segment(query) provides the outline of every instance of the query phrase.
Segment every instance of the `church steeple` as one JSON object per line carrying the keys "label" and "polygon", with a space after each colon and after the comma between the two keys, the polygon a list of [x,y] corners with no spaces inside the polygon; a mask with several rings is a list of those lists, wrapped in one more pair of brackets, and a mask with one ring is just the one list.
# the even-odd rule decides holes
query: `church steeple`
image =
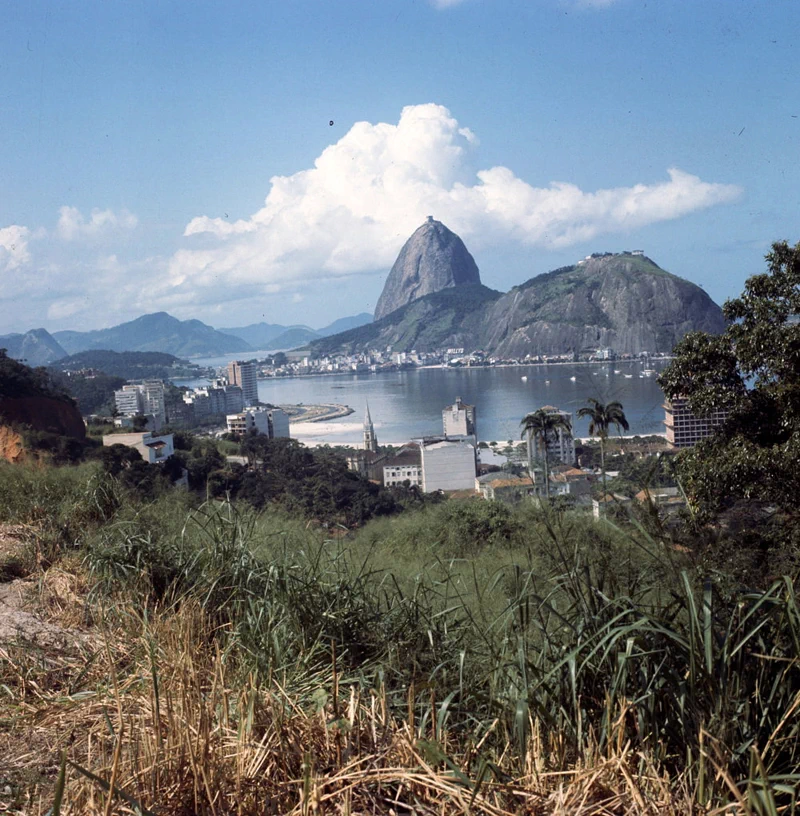
{"label": "church steeple", "polygon": [[363,426],[364,448],[366,451],[377,452],[377,440],[369,409],[368,403],[367,401]]}

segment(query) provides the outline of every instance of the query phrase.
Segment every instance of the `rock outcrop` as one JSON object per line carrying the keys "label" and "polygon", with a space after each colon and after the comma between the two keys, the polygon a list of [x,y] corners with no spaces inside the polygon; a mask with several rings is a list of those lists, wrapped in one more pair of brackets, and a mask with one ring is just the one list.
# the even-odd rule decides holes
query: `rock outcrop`
{"label": "rock outcrop", "polygon": [[415,231],[402,248],[389,274],[375,310],[375,321],[379,320],[411,302],[425,296],[448,288],[481,283],[477,265],[461,239],[443,224],[429,216],[427,221]]}
{"label": "rock outcrop", "polygon": [[0,424],[11,424],[26,425],[36,430],[74,438],[80,440],[86,439],[86,428],[78,408],[71,400],[42,396],[11,398],[6,397],[0,398]]}
{"label": "rock outcrop", "polygon": [[[699,286],[663,270],[644,254],[625,253],[596,255],[577,264],[540,275],[502,295],[479,285],[451,285],[431,294],[419,296],[365,327],[313,342],[310,348],[320,354],[349,353],[390,346],[396,351],[423,350],[460,347],[470,350],[480,349],[493,356],[508,359],[586,351],[608,346],[618,353],[667,352],[689,331],[722,332],[726,324],[721,310]],[[402,252],[395,267],[408,259]]]}
{"label": "rock outcrop", "polygon": [[643,351],[668,351],[689,331],[722,332],[726,323],[720,309],[699,286],[665,271],[646,256],[623,253],[597,256],[572,266],[539,276],[514,289],[493,303],[486,312],[478,336],[478,344],[496,356],[507,358],[574,352],[611,346],[617,353],[637,354]]}

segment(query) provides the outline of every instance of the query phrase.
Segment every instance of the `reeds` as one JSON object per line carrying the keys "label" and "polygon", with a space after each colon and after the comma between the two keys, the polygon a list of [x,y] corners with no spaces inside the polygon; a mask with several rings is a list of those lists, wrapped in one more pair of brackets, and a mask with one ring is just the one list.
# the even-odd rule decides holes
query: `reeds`
{"label": "reeds", "polygon": [[216,502],[180,518],[163,515],[168,506],[117,512],[110,523],[101,523],[83,546],[83,569],[96,584],[90,603],[96,647],[82,655],[38,655],[18,648],[6,650],[0,682],[16,711],[14,730],[28,729],[33,744],[47,744],[51,783],[32,785],[27,807],[44,813],[53,803],[62,749],[67,751],[61,813],[331,813],[793,813],[800,774],[798,735],[800,703],[800,616],[794,582],[784,577],[762,592],[737,592],[699,575],[665,542],[638,528],[597,527],[569,514],[522,515],[515,520],[514,541],[460,558],[452,537],[445,552],[434,546],[391,568],[380,534],[333,541],[283,515],[258,515]]}

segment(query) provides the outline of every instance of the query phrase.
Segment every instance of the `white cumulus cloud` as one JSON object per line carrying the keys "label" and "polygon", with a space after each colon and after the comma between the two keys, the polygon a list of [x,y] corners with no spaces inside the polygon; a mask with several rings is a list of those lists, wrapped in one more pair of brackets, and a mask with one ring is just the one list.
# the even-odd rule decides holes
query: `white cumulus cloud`
{"label": "white cumulus cloud", "polygon": [[106,233],[131,230],[137,226],[138,220],[136,216],[125,209],[116,214],[112,209],[101,210],[96,208],[92,210],[91,214],[87,219],[77,207],[63,206],[59,211],[57,230],[59,236],[66,241],[71,241],[83,238],[93,238]]}
{"label": "white cumulus cloud", "polygon": [[274,176],[263,207],[249,217],[233,222],[201,215],[191,220],[183,233],[193,243],[175,253],[170,262],[169,286],[178,287],[229,284],[271,284],[276,286],[388,268],[406,239],[429,213],[462,236],[471,248],[512,243],[558,249],[608,233],[625,232],[733,200],[741,193],[737,186],[707,182],[677,168],[668,169],[665,180],[587,192],[572,183],[557,181],[537,187],[516,176],[510,168],[500,166],[474,172],[469,168],[478,142],[472,131],[460,125],[447,108],[432,103],[403,108],[398,124],[358,122],[339,141],[325,149],[310,168],[288,176]]}
{"label": "white cumulus cloud", "polygon": [[0,229],[0,271],[12,271],[30,260],[30,254],[28,250],[28,240],[31,234],[27,227],[19,225],[11,225]]}

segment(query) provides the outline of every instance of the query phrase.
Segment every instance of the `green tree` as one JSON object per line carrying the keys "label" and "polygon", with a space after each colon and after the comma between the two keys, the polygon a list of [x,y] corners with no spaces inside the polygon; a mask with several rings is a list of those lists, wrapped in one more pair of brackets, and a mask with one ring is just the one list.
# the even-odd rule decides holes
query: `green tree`
{"label": "green tree", "polygon": [[693,414],[703,417],[717,410],[729,411],[727,418],[714,435],[678,455],[679,467],[687,490],[699,510],[712,514],[730,507],[742,500],[766,504],[795,515],[800,485],[800,352],[800,244],[793,247],[778,241],[766,257],[768,272],[749,277],[741,296],[726,302],[722,310],[729,323],[721,336],[697,332],[686,335],[675,347],[673,360],[658,379],[668,398],[685,397]]}
{"label": "green tree", "polygon": [[603,494],[606,495],[605,443],[612,425],[616,428],[618,435],[622,429],[626,431],[630,428],[621,403],[615,400],[605,405],[594,398],[588,398],[588,405],[579,409],[576,415],[580,418],[589,417],[589,436],[597,436],[600,442],[601,462],[601,469],[603,485]]}
{"label": "green tree", "polygon": [[[550,495],[549,478],[549,464],[547,443],[557,435],[560,430],[566,433],[572,433],[571,422],[561,413],[550,412],[541,408],[528,414],[521,420],[522,432],[521,437],[530,440],[534,437],[538,440],[543,452],[545,495],[549,499]],[[529,470],[533,474],[533,464],[529,455]]]}

